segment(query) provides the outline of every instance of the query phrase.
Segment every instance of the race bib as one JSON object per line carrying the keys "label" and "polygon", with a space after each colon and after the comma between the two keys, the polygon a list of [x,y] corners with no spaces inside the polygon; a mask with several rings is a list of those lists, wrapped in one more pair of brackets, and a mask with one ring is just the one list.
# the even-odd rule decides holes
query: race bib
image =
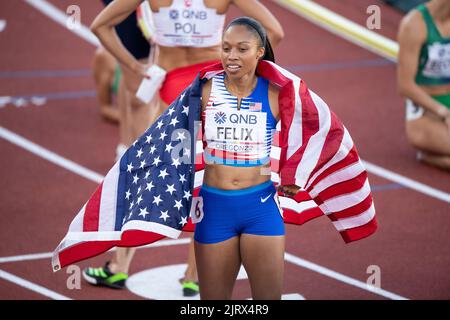
{"label": "race bib", "polygon": [[193,224],[194,224],[198,223],[202,221],[204,215],[203,208],[203,197],[194,197],[192,203],[190,213],[191,220]]}
{"label": "race bib", "polygon": [[240,159],[257,160],[266,157],[266,122],[267,114],[264,112],[253,112],[245,110],[237,110],[222,108],[214,108],[205,110],[205,138],[207,142],[208,148],[216,151],[216,155],[221,153],[224,159],[228,153],[238,153]]}
{"label": "race bib", "polygon": [[203,7],[197,8],[198,7],[173,8],[164,7],[159,9],[160,14],[165,17],[165,22],[156,27],[156,32],[159,36],[158,42],[164,45],[175,46],[202,47],[217,45],[221,40],[222,31],[225,19],[225,15],[218,15],[215,9]]}
{"label": "race bib", "polygon": [[439,43],[435,43],[428,46],[428,60],[423,70],[423,75],[428,77],[435,78],[450,78],[450,43],[443,44]]}

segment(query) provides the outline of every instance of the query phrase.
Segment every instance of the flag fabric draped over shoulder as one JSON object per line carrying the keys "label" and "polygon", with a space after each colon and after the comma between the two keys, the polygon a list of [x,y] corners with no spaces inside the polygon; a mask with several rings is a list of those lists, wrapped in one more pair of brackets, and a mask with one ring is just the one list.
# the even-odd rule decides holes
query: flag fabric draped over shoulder
{"label": "flag fabric draped over shoulder", "polygon": [[[224,70],[220,63],[202,70],[196,79],[168,108],[158,119],[127,151],[106,175],[103,181],[73,220],[66,235],[54,252],[52,262],[54,271],[78,261],[92,257],[106,251],[115,246],[128,247],[145,245],[166,237],[177,238],[182,231],[193,231],[194,227],[190,218],[191,207],[202,183],[204,170],[202,143],[198,138],[201,108],[201,93],[203,82]],[[348,131],[323,100],[306,86],[303,80],[271,62],[260,61],[257,73],[279,87],[279,100],[280,120],[271,151],[271,179],[275,185],[297,185],[302,189],[292,198],[278,192],[285,223],[300,224],[323,215],[328,216],[346,243],[370,236],[377,228],[374,205],[367,174]]]}

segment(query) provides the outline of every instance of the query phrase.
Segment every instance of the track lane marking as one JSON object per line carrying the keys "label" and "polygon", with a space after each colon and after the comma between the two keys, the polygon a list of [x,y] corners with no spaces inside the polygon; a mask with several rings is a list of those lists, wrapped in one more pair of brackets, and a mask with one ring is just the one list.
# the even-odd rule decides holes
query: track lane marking
{"label": "track lane marking", "polygon": [[7,24],[6,20],[1,19],[0,22],[0,32],[3,32],[5,29]]}
{"label": "track lane marking", "polygon": [[396,61],[398,53],[398,43],[390,39],[368,29],[310,0],[274,0],[274,2],[296,14],[306,19],[310,22],[363,48],[366,49],[392,61]]}
{"label": "track lane marking", "polygon": [[35,292],[52,299],[57,300],[73,300],[70,298],[60,294],[41,286],[10,273],[0,269],[0,278],[13,283],[29,290]]}
{"label": "track lane marking", "polygon": [[0,126],[0,137],[38,156],[56,165],[96,183],[100,183],[103,179],[105,177],[78,164],[59,155],[15,133]]}
{"label": "track lane marking", "polygon": [[72,32],[86,41],[91,44],[97,47],[100,46],[100,43],[96,36],[91,32],[89,28],[81,24],[79,28],[70,29],[67,27],[67,23],[69,16],[65,13],[52,4],[44,0],[23,0],[27,3],[51,19],[62,26],[67,30]]}
{"label": "track lane marking", "polygon": [[[371,286],[359,280],[350,277],[338,272],[301,258],[292,254],[285,252],[284,260],[295,265],[309,270],[344,283],[386,298],[394,300],[409,300],[404,297],[383,289]],[[52,252],[43,253],[0,258],[0,263],[3,263],[44,259],[50,258],[52,256]],[[189,244],[190,238],[162,240],[149,245],[138,247],[138,249],[179,245],[184,245]],[[117,248],[115,248],[110,251],[113,251]]]}

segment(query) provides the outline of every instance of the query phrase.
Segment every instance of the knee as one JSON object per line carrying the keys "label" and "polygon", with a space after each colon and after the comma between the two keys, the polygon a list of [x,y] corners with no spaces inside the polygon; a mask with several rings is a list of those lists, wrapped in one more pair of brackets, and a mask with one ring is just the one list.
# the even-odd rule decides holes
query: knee
{"label": "knee", "polygon": [[414,147],[421,149],[426,148],[429,143],[429,135],[422,124],[421,124],[420,120],[411,120],[413,121],[408,121],[406,124],[406,134],[409,141]]}
{"label": "knee", "polygon": [[95,52],[93,61],[94,63],[94,67],[96,67],[100,69],[110,70],[115,68],[115,60],[105,49],[99,48]]}

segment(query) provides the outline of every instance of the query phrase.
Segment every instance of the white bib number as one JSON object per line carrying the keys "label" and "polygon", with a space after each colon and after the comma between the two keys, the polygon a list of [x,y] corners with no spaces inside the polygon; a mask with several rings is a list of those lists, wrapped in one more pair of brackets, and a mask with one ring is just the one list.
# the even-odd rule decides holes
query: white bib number
{"label": "white bib number", "polygon": [[434,78],[450,78],[450,43],[444,44],[439,43],[435,43],[435,44],[428,46],[428,60],[426,65],[423,71],[423,75]]}
{"label": "white bib number", "polygon": [[203,208],[203,197],[194,197],[192,203],[190,213],[191,220],[193,224],[194,224],[198,223],[202,221],[204,215]]}
{"label": "white bib number", "polygon": [[246,159],[255,160],[260,159],[265,157],[266,141],[266,121],[267,115],[263,112],[253,112],[245,110],[240,111],[221,109],[206,109],[205,132],[205,137],[208,144],[208,148],[213,149],[217,151],[237,153],[245,155]]}

